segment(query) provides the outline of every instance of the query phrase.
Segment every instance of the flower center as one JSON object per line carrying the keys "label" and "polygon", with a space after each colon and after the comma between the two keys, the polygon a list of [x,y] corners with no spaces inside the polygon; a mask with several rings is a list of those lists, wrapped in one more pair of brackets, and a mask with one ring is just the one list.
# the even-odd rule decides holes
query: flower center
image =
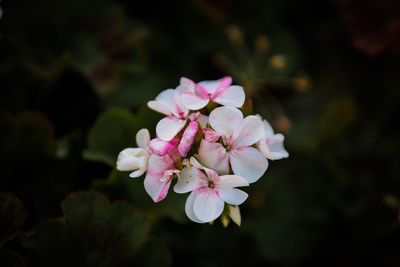
{"label": "flower center", "polygon": [[210,181],[209,179],[208,183],[208,187],[211,188],[215,188],[215,184],[214,181]]}
{"label": "flower center", "polygon": [[173,170],[171,169],[167,170],[165,170],[163,175],[160,179],[161,182],[167,182],[175,176],[175,175],[180,173],[180,171],[176,169]]}

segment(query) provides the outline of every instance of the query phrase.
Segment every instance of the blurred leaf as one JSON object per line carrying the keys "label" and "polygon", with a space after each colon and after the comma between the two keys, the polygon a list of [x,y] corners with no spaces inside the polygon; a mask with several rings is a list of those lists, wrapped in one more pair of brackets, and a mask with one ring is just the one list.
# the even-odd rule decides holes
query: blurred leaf
{"label": "blurred leaf", "polygon": [[143,184],[143,177],[134,179],[130,178],[127,172],[121,172],[114,170],[110,175],[107,180],[97,180],[93,183],[92,187],[96,190],[100,191],[115,199],[122,199],[130,202],[147,214],[147,216],[153,220],[163,217],[169,217],[178,222],[187,222],[188,220],[184,211],[184,204],[187,196],[176,194],[171,190],[166,199],[158,203],[154,203],[148,194],[145,192]]}
{"label": "blurred leaf", "polygon": [[[32,246],[39,252],[39,262],[41,266],[119,266],[133,265],[141,261],[147,262],[152,259],[147,255],[143,255],[142,249],[146,242],[149,230],[149,224],[142,215],[126,202],[116,202],[111,205],[105,196],[95,192],[77,192],[68,196],[62,204],[64,215],[63,219],[45,219],[35,227],[32,242]],[[162,266],[166,266],[169,261],[164,261]]]}
{"label": "blurred leaf", "polygon": [[18,254],[13,251],[9,250],[5,248],[0,247],[0,262],[2,267],[22,267],[27,266],[27,262],[26,261],[22,256]]}
{"label": "blurred leaf", "polygon": [[11,193],[0,193],[0,247],[4,245],[8,241],[14,237],[17,233],[23,229],[24,222],[27,217],[27,212],[24,207],[23,203]]}
{"label": "blurred leaf", "polygon": [[123,148],[135,146],[135,138],[137,131],[143,128],[155,129],[157,115],[145,106],[143,106],[135,116],[130,113],[129,110],[121,108],[111,108],[100,114],[95,123],[89,132],[88,137],[88,148],[83,153],[85,159],[103,162],[111,166],[115,166],[116,159],[118,154]]}

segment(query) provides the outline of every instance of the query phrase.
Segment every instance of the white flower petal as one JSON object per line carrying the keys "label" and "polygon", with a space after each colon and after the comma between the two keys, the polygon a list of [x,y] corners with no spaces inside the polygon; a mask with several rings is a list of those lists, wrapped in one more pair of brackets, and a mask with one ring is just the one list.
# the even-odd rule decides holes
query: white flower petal
{"label": "white flower petal", "polygon": [[237,187],[248,186],[249,184],[249,182],[247,180],[240,176],[236,175],[221,175],[223,176],[219,176],[220,180],[219,184],[218,182],[218,187],[227,189]]}
{"label": "white flower petal", "polygon": [[242,112],[238,109],[233,107],[225,106],[223,107],[219,107],[215,109],[210,113],[209,118],[209,122],[212,128],[217,132],[222,135],[233,136],[235,132],[242,127],[243,120],[243,116]]}
{"label": "white flower petal", "polygon": [[268,162],[265,158],[260,151],[252,147],[242,147],[237,149],[230,151],[230,161],[232,169],[235,174],[240,176],[246,179],[249,183],[253,183],[263,176],[268,167]]}
{"label": "white flower petal", "polygon": [[224,208],[224,201],[218,196],[216,191],[211,189],[203,189],[199,190],[198,194],[194,201],[193,208],[194,213],[197,218],[202,221],[206,222],[210,222],[214,220],[219,217],[222,213]]}
{"label": "white flower petal", "polygon": [[274,131],[272,127],[268,121],[264,119],[263,121],[264,129],[266,136],[272,136],[274,135]]}
{"label": "white flower petal", "polygon": [[134,171],[138,170],[141,166],[140,162],[144,160],[147,161],[148,157],[148,153],[145,149],[139,148],[126,148],[119,153],[117,160],[116,166],[117,170],[122,171]]}
{"label": "white flower petal", "polygon": [[209,99],[204,98],[198,95],[193,92],[190,92],[182,94],[182,102],[186,108],[190,109],[191,110],[198,110],[203,108],[209,103]]}
{"label": "white flower petal", "polygon": [[156,127],[156,130],[158,137],[164,141],[169,141],[173,139],[184,127],[186,123],[186,120],[177,119],[177,118],[171,116],[169,117],[164,118],[160,121],[159,121]]}
{"label": "white flower petal", "polygon": [[209,120],[208,116],[201,114],[200,114],[197,120],[200,124],[202,128],[205,128]]}
{"label": "white flower petal", "polygon": [[179,94],[182,94],[190,92],[194,93],[195,91],[195,83],[191,80],[185,77],[181,77],[180,81],[180,85],[175,89]]}
{"label": "white flower petal", "polygon": [[220,83],[219,80],[206,80],[208,81],[204,81],[197,83],[197,90],[201,91],[205,90],[203,91],[207,92],[210,96],[216,92],[219,87]]}
{"label": "white flower petal", "polygon": [[243,121],[243,125],[235,141],[235,146],[250,146],[254,144],[260,140],[265,136],[264,126],[262,121],[261,120],[261,119],[256,116],[252,115],[246,117]]}
{"label": "white flower petal", "polygon": [[153,110],[163,114],[167,116],[173,115],[172,114],[172,112],[169,107],[165,106],[165,105],[158,101],[156,101],[152,100],[154,101],[149,101],[147,104],[148,107]]}
{"label": "white flower petal", "polygon": [[242,107],[244,103],[245,99],[245,94],[243,88],[244,87],[233,85],[235,86],[231,86],[216,97],[215,97],[213,101],[220,104],[225,106]]}
{"label": "white flower petal", "polygon": [[202,140],[199,149],[197,157],[200,162],[205,166],[214,170],[220,174],[220,175],[229,173],[229,156],[224,147],[219,143],[212,143]]}
{"label": "white flower petal", "polygon": [[198,169],[194,167],[186,167],[184,168],[183,168],[178,178],[178,180],[174,187],[174,191],[177,193],[186,193],[198,189],[207,185],[208,180],[204,173],[202,172]]}
{"label": "white flower petal", "polygon": [[148,130],[149,129],[142,129],[138,131],[136,135],[136,141],[137,145],[141,148],[146,149],[150,141],[150,134]]}
{"label": "white flower petal", "polygon": [[205,223],[205,221],[201,221],[195,214],[193,210],[193,205],[198,193],[197,191],[193,191],[189,196],[186,201],[185,206],[185,211],[188,217],[188,218],[197,223]]}
{"label": "white flower petal", "polygon": [[234,188],[230,188],[232,189],[219,189],[219,193],[220,197],[225,203],[233,205],[239,205],[241,204],[247,199],[248,195],[247,193],[241,190]]}
{"label": "white flower petal", "polygon": [[285,149],[283,144],[284,140],[284,136],[281,134],[276,134],[263,139],[259,142],[257,144],[258,149],[261,151],[266,158],[272,160],[276,160],[284,158],[287,158],[289,155],[287,151]]}

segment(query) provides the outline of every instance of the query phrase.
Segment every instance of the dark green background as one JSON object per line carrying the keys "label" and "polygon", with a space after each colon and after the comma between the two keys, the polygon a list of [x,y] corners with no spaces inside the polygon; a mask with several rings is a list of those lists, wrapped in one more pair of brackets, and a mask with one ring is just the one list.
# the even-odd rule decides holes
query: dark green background
{"label": "dark green background", "polygon": [[[0,233],[0,266],[312,266],[400,266],[400,155],[399,131],[400,99],[400,6],[396,0],[379,1],[341,0],[332,1],[290,0],[277,1],[201,0],[186,1],[62,0],[2,0],[0,4],[3,14],[0,20],[0,176]],[[246,103],[246,110],[261,114],[286,136],[286,147],[290,154],[288,159],[272,162],[265,176],[246,190],[250,196],[242,207],[242,227],[231,224],[225,229],[218,220],[212,226],[192,223],[184,214],[185,195],[170,194],[166,201],[155,205],[144,192],[142,178],[133,179],[114,170],[117,153],[126,146],[134,146],[135,132],[144,127],[154,130],[160,116],[146,107],[146,102],[152,99],[162,90],[176,86],[181,75],[197,80],[216,79],[226,75],[233,76],[235,83],[243,85],[252,101]]]}

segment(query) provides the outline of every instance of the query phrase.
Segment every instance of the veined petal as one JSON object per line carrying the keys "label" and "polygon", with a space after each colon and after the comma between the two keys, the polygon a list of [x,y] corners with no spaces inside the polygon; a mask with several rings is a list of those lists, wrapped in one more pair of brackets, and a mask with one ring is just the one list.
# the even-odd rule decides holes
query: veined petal
{"label": "veined petal", "polygon": [[190,92],[182,94],[182,101],[185,107],[191,110],[198,110],[203,108],[209,103],[209,99],[208,98],[204,98],[198,95],[193,92]]}
{"label": "veined petal", "polygon": [[212,129],[208,128],[204,128],[203,131],[204,135],[204,139],[208,142],[215,142],[220,138],[220,134],[219,134],[215,131]]}
{"label": "veined petal", "polygon": [[185,211],[188,217],[188,218],[197,223],[205,223],[205,221],[200,220],[195,214],[193,210],[193,208],[194,202],[198,194],[197,189],[196,191],[192,191],[188,198],[187,199],[185,205]]}
{"label": "veined petal", "polygon": [[203,187],[208,185],[207,180],[208,182],[208,180],[204,173],[202,172],[198,169],[194,167],[185,167],[181,172],[178,178],[178,180],[174,187],[174,191],[177,193],[186,193]]}
{"label": "veined petal", "polygon": [[227,189],[237,187],[248,186],[249,184],[249,182],[247,180],[240,176],[236,175],[223,175],[219,177],[220,179],[218,186],[218,188],[222,188]]}
{"label": "veined petal", "polygon": [[197,131],[198,133],[198,123],[195,121],[191,121],[188,126],[185,130],[182,137],[180,142],[178,146],[178,150],[180,154],[182,157],[186,157],[186,156],[192,147],[196,137]]}
{"label": "veined petal", "polygon": [[284,136],[281,134],[275,134],[275,135],[267,137],[263,139],[259,142],[257,144],[258,149],[261,151],[266,158],[272,160],[276,160],[284,158],[287,158],[289,155],[287,151],[285,149],[283,144],[284,140]]}
{"label": "veined petal", "polygon": [[264,126],[262,121],[261,120],[261,119],[256,116],[252,115],[246,117],[243,121],[243,125],[235,141],[235,146],[250,146],[254,144],[260,140],[265,136]]}
{"label": "veined petal", "polygon": [[243,88],[243,87],[234,85],[236,86],[230,86],[224,91],[223,91],[217,96],[213,99],[213,101],[220,104],[225,106],[242,107],[244,103],[245,99],[245,94]]}
{"label": "veined petal", "polygon": [[235,205],[239,205],[241,204],[247,199],[248,195],[247,193],[241,190],[235,188],[231,188],[229,189],[219,189],[220,198],[226,203],[228,204]]}
{"label": "veined petal", "polygon": [[164,118],[160,121],[158,123],[156,127],[156,130],[158,137],[164,141],[169,141],[173,139],[184,127],[186,123],[186,120],[179,119],[171,116]]}
{"label": "veined petal", "polygon": [[216,191],[211,189],[198,190],[198,194],[194,201],[193,208],[194,213],[197,218],[202,221],[206,222],[210,222],[216,219],[221,215],[224,208],[224,201],[218,196]]}
{"label": "veined petal", "polygon": [[229,156],[224,147],[219,143],[212,143],[202,140],[199,148],[199,152],[197,156],[199,160],[203,165],[216,171],[220,175],[229,173]]}
{"label": "veined petal", "polygon": [[144,186],[145,190],[150,196],[153,200],[155,202],[159,202],[163,200],[167,195],[172,179],[169,179],[165,181],[161,180],[162,176],[161,177],[157,175],[152,175],[155,173],[149,172],[148,172],[144,180]]}
{"label": "veined petal", "polygon": [[154,173],[158,173],[161,177],[165,170],[174,169],[174,163],[172,159],[168,155],[162,156],[152,154],[149,159],[148,164],[148,173],[153,173],[153,176],[157,175]]}
{"label": "veined petal", "polygon": [[233,107],[226,106],[222,107],[219,107],[215,109],[210,113],[209,118],[209,122],[212,128],[218,133],[222,135],[229,136],[233,136],[235,132],[242,128],[243,120],[243,116],[242,112],[238,109]]}
{"label": "veined petal", "polygon": [[150,140],[150,134],[148,130],[149,129],[142,129],[138,131],[136,135],[136,141],[137,145],[141,148],[146,149],[149,144]]}
{"label": "veined petal", "polygon": [[179,143],[180,141],[179,139],[175,138],[169,141],[164,141],[159,138],[154,138],[156,139],[152,139],[149,144],[150,151],[158,155],[163,156],[170,153]]}
{"label": "veined petal", "polygon": [[252,147],[242,147],[240,148],[234,149],[230,151],[230,163],[234,174],[238,175],[246,179],[250,183],[257,181],[264,174],[268,167],[268,162],[265,158],[260,151]]}

